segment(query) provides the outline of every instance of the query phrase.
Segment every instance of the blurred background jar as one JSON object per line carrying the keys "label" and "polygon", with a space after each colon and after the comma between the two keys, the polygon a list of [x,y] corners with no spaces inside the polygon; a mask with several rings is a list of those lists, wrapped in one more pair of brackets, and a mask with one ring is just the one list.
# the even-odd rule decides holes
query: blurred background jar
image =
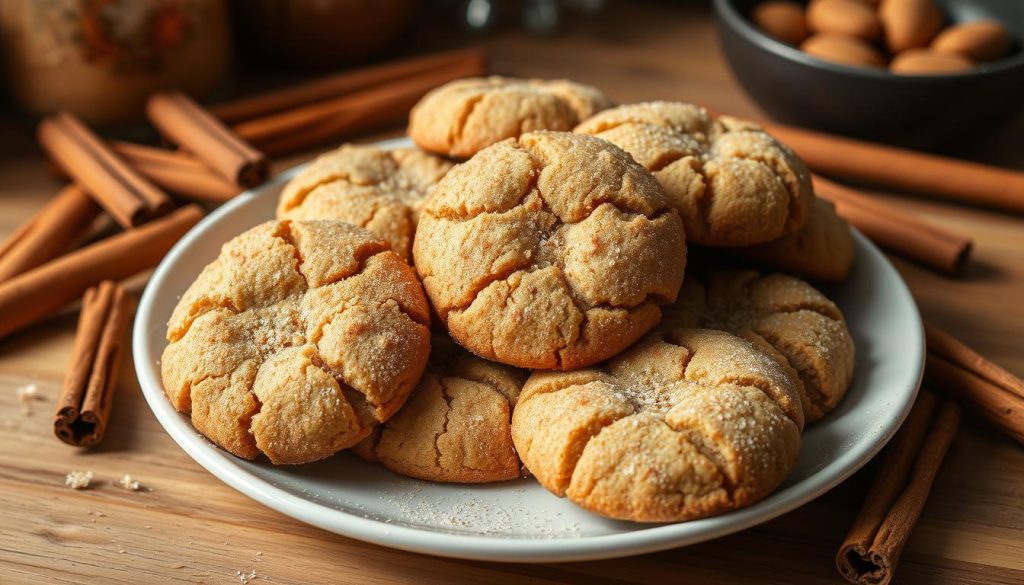
{"label": "blurred background jar", "polygon": [[145,99],[154,91],[174,87],[201,99],[220,83],[231,59],[231,41],[226,0],[0,0],[0,43],[9,90],[17,104],[35,116],[66,108],[92,124],[109,126],[130,124],[142,120]]}

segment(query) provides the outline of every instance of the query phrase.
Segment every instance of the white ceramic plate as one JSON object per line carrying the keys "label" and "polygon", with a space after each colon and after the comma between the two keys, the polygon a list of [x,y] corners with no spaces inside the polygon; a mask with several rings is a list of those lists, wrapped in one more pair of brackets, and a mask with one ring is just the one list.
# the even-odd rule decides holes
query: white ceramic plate
{"label": "white ceramic plate", "polygon": [[[531,479],[480,486],[434,484],[401,477],[345,453],[310,465],[275,468],[264,461],[248,462],[220,450],[193,429],[188,417],[175,412],[163,393],[158,360],[165,345],[165,325],[179,297],[207,263],[216,257],[222,244],[243,231],[273,217],[279,190],[298,171],[294,168],[257,189],[243,194],[216,210],[185,235],[160,264],[143,294],[133,333],[134,358],[141,386],[153,413],[176,442],[201,465],[230,486],[273,509],[329,531],[378,544],[423,553],[463,558],[520,562],[563,561],[618,557],[672,548],[715,538],[765,522],[812,500],[847,478],[879,451],[900,426],[915,397],[923,367],[923,337],[920,317],[907,287],[887,259],[860,234],[856,234],[858,257],[850,278],[841,286],[824,290],[844,311],[857,347],[855,379],[841,405],[826,418],[806,429],[799,459],[791,476],[773,495],[750,507],[718,517],[676,524],[647,525],[608,520],[586,512],[549,493]],[[404,145],[393,140],[385,146]]]}

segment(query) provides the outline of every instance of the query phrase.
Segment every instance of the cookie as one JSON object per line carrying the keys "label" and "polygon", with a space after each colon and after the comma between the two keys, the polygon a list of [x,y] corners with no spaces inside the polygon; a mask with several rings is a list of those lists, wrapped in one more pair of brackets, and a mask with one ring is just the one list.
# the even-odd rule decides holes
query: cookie
{"label": "cookie", "polygon": [[813,197],[810,175],[803,163],[788,149],[755,124],[726,116],[713,120],[703,108],[692,104],[671,102],[648,102],[623,106],[601,112],[581,123],[574,132],[600,137],[620,146],[656,176],[683,220],[688,242],[712,246],[745,246],[774,240],[795,232],[803,225],[810,213]]}
{"label": "cookie", "polygon": [[569,131],[581,121],[599,111],[611,107],[612,103],[597,88],[565,80],[528,80],[493,76],[485,78],[471,78],[454,81],[430,91],[411,111],[408,132],[413,141],[424,150],[456,158],[468,158],[487,147],[508,138],[516,138],[527,132],[542,130]]}
{"label": "cookie", "polygon": [[854,262],[856,247],[849,224],[835,213],[834,205],[827,200],[816,198],[807,222],[797,232],[773,241],[752,246],[731,249],[735,257],[745,262],[761,267],[815,280],[838,282],[846,279]]}
{"label": "cookie", "polygon": [[386,240],[394,251],[404,258],[409,259],[417,219],[424,200],[453,164],[413,148],[392,150],[375,147],[348,144],[320,156],[308,165],[286,185],[280,196],[277,211],[277,219],[312,220],[339,220],[368,229]]}
{"label": "cookie", "polygon": [[224,245],[218,258],[208,265],[181,298],[170,319],[161,365],[164,390],[177,411],[189,413],[196,429],[225,450],[250,460],[263,453],[275,464],[305,463],[326,457],[365,438],[376,423],[388,420],[403,404],[426,366],[430,348],[428,304],[413,270],[376,235],[341,221],[272,221],[250,229]]}
{"label": "cookie", "polygon": [[521,477],[521,465],[511,440],[511,414],[527,375],[526,371],[480,359],[459,348],[447,338],[434,337],[430,364],[405,406],[371,435],[354,448],[354,452],[365,459],[378,461],[396,473],[424,480],[443,482],[476,483],[503,481]]}
{"label": "cookie", "polygon": [[660,305],[675,300],[685,265],[685,241],[681,222],[653,177],[619,148],[598,138],[562,132],[537,132],[491,146],[452,170],[438,185],[421,216],[414,245],[415,264],[434,309],[458,344],[487,359],[525,368],[572,369],[596,363],[628,347],[660,320]]}
{"label": "cookie", "polygon": [[684,521],[723,513],[755,503],[773,491],[792,470],[799,450],[803,416],[796,385],[781,367],[747,341],[723,331],[703,329],[681,329],[650,336],[600,367],[572,372],[535,372],[526,383],[512,418],[513,441],[525,465],[545,488],[593,512],[613,518],[646,522]]}
{"label": "cookie", "polygon": [[762,275],[753,271],[734,270],[713,273],[706,277],[702,286],[692,275],[688,277],[676,303],[664,309],[665,316],[660,327],[712,327],[732,332],[752,342],[791,373],[798,385],[806,421],[810,423],[818,420],[833,410],[845,394],[854,373],[855,347],[843,316],[836,305],[816,289],[798,278],[781,274]]}

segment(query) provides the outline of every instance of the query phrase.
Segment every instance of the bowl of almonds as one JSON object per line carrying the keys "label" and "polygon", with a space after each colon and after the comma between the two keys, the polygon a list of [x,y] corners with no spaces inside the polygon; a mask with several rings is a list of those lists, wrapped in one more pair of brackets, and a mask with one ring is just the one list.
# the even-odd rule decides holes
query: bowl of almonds
{"label": "bowl of almonds", "polygon": [[714,0],[719,36],[724,53],[738,81],[768,114],[779,121],[839,134],[916,148],[949,149],[981,137],[1009,121],[1024,105],[1024,1],[1003,0]]}

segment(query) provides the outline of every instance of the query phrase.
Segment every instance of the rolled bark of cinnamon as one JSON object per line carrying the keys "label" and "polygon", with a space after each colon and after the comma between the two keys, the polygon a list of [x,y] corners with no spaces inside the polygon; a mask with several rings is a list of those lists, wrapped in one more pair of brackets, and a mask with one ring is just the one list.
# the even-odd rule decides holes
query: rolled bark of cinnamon
{"label": "rolled bark of cinnamon", "polygon": [[38,139],[50,156],[105,209],[125,228],[135,227],[146,221],[166,213],[174,207],[167,195],[131,168],[82,123],[69,113],[61,112],[43,120],[38,126]]}
{"label": "rolled bark of cinnamon", "polygon": [[904,547],[929,495],[933,481],[959,426],[960,410],[954,402],[946,400],[940,405],[933,394],[922,390],[909,416],[889,446],[858,516],[837,554],[836,566],[845,579],[859,585],[887,585],[891,582]]}
{"label": "rolled bark of cinnamon", "polygon": [[970,238],[935,226],[917,218],[913,214],[901,211],[849,188],[815,175],[813,181],[817,195],[832,201],[836,206],[837,213],[882,247],[921,264],[951,275],[959,274],[970,256],[974,244]]}
{"label": "rolled bark of cinnamon", "polygon": [[105,281],[85,292],[72,357],[54,418],[54,430],[57,437],[65,443],[75,446],[94,446],[103,438],[111,410],[122,353],[122,337],[131,320],[132,300],[121,286],[112,281]]}
{"label": "rolled bark of cinnamon", "polygon": [[133,166],[138,172],[169,192],[191,199],[216,203],[221,203],[235,197],[243,189],[213,171],[204,164],[185,152],[169,150],[125,142],[116,141],[111,143],[112,148],[129,164]]}
{"label": "rolled bark of cinnamon", "polygon": [[477,48],[437,53],[380,64],[347,71],[305,83],[251,97],[211,106],[209,111],[227,125],[284,111],[337,97],[347,93],[399,80],[408,76],[459,63],[475,63],[475,67],[483,71],[485,66],[485,54]]}
{"label": "rolled bark of cinnamon", "polygon": [[793,149],[814,172],[826,175],[968,204],[985,206],[1019,213],[1024,212],[1024,173],[1016,171],[889,146],[830,135],[803,129],[772,124],[762,124],[768,132]]}
{"label": "rolled bark of cinnamon", "polygon": [[952,396],[964,402],[980,415],[1018,442],[1024,445],[1024,381],[980,355],[952,336],[925,322],[925,329],[927,346],[926,377],[929,384],[942,389]]}
{"label": "rolled bark of cinnamon", "polygon": [[155,94],[147,101],[146,111],[150,120],[162,134],[176,144],[190,151],[217,173],[240,187],[249,188],[264,182],[268,178],[270,168],[267,156],[254,148],[184,94],[175,91]]}
{"label": "rolled bark of cinnamon", "polygon": [[70,185],[61,190],[58,194],[20,229],[15,232],[0,248],[0,282],[38,266],[66,251],[71,244],[80,237],[100,213],[100,207],[78,185]]}
{"label": "rolled bark of cinnamon", "polygon": [[178,239],[202,218],[202,211],[197,205],[191,204],[140,227],[110,237],[60,257],[0,284],[0,338],[5,336],[54,312],[78,298],[89,288],[105,280],[121,280],[157,264]]}
{"label": "rolled bark of cinnamon", "polygon": [[250,120],[234,126],[235,131],[242,137],[272,155],[279,155],[303,149],[387,122],[396,122],[405,119],[413,105],[430,90],[444,83],[464,77],[484,74],[482,63],[471,61],[447,66],[414,75],[383,85],[353,92],[337,98]]}

